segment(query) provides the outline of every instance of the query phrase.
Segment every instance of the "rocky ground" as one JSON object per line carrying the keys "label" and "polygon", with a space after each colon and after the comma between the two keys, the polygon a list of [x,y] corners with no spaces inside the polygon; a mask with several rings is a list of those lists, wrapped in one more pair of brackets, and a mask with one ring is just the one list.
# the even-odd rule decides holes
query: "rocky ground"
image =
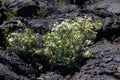
{"label": "rocky ground", "polygon": [[[75,0],[75,2],[71,1],[67,1],[63,3],[62,0],[9,0],[11,1],[7,3],[3,2],[6,0],[2,0],[4,1],[1,1],[0,10],[0,47],[1,45],[0,52],[0,80],[36,80],[37,77],[39,77],[39,80],[120,80],[120,28],[120,1],[118,0],[88,0],[90,1],[84,0]],[[63,75],[55,72],[47,72],[43,74],[39,74],[39,72],[30,65],[23,62],[18,56],[13,53],[9,53],[4,50],[5,44],[3,43],[5,39],[4,38],[2,31],[5,27],[13,25],[9,28],[11,32],[17,29],[21,28],[25,28],[26,26],[41,34],[43,34],[46,32],[50,31],[53,26],[53,23],[57,22],[61,22],[67,18],[74,18],[79,16],[90,16],[95,20],[99,20],[103,23],[103,27],[98,33],[94,44],[89,47],[91,48],[89,48],[94,56],[87,61],[79,70],[72,75],[68,74],[65,76],[61,76]],[[4,13],[4,11],[11,11],[15,6],[19,6],[16,13],[16,17],[9,19],[7,19],[7,17]],[[17,25],[19,21],[22,21],[21,25]],[[39,12],[38,14],[38,10],[39,8]]]}

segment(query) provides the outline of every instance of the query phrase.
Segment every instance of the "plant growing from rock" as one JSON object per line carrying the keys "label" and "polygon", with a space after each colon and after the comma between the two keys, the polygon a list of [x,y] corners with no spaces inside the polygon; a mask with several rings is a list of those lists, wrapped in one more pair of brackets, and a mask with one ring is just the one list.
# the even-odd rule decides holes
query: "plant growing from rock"
{"label": "plant growing from rock", "polygon": [[13,23],[11,22],[3,25],[3,27],[1,27],[0,31],[1,29],[1,41],[0,41],[2,45],[3,43],[2,48],[3,46],[5,50],[8,45],[8,42],[6,38],[8,35],[10,33],[20,29],[24,29],[23,25],[22,27],[22,22],[20,20],[16,20],[16,23]]}
{"label": "plant growing from rock", "polygon": [[79,55],[79,59],[83,57],[91,57],[90,51],[88,50],[88,46],[93,43],[93,39],[94,39],[97,33],[96,31],[101,28],[101,23],[97,22],[93,22],[91,18],[77,18],[75,19],[69,19],[68,21],[68,19],[60,23],[58,23],[54,24],[54,27],[53,27],[51,32],[46,34],[46,35],[43,36],[44,47],[46,47],[41,50],[42,51],[46,54],[44,55],[48,56],[50,59],[50,61],[49,61],[52,66],[66,66],[71,67],[75,66],[74,67],[78,66],[77,60],[76,60]]}
{"label": "plant growing from rock", "polygon": [[37,14],[40,16],[46,15],[48,10],[46,9],[48,8],[39,7],[41,8],[37,10]]}
{"label": "plant growing from rock", "polygon": [[9,11],[5,11],[4,14],[6,15],[7,19],[10,19],[15,17],[17,13],[18,7],[16,7],[18,6],[14,7]]}
{"label": "plant growing from rock", "polygon": [[8,43],[9,43],[7,47],[7,50],[13,52],[14,52],[24,60],[25,62],[34,64],[40,68],[42,67],[40,63],[37,62],[39,62],[39,58],[36,58],[36,55],[38,55],[37,53],[39,50],[41,46],[40,40],[41,42],[40,35],[37,33],[32,32],[29,28],[28,28],[24,30],[20,30],[15,32],[10,33],[6,38]]}
{"label": "plant growing from rock", "polygon": [[[90,53],[89,49],[88,51],[88,46],[93,43],[93,39],[95,38],[97,33],[96,31],[101,28],[101,23],[97,22],[98,21],[94,22],[90,19],[92,18],[79,18],[79,17],[75,19],[65,19],[67,20],[60,22],[62,23],[55,23],[50,33],[47,33],[42,36],[42,39],[41,39],[39,34],[33,32],[29,29],[25,29],[25,31],[19,31],[11,33],[6,38],[9,44],[8,48],[7,49],[12,51],[19,55],[22,59],[29,63],[33,63],[40,68],[41,68],[40,59],[40,57],[37,57],[41,54],[43,54],[49,58],[48,63],[49,65],[50,63],[52,68],[53,66],[53,68],[57,66],[62,67],[77,67],[81,64],[78,64],[78,60],[85,58],[88,58],[92,56]],[[43,44],[40,44],[41,40],[43,41]]]}

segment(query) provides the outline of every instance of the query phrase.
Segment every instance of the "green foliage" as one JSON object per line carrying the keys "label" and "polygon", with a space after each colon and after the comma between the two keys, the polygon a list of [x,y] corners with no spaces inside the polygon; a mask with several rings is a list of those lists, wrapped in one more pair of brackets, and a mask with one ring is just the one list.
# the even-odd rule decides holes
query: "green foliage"
{"label": "green foliage", "polygon": [[20,30],[12,33],[7,36],[6,38],[9,44],[7,48],[7,50],[9,50],[16,53],[18,55],[22,58],[25,62],[32,63],[40,67],[42,66],[38,63],[38,59],[35,57],[37,54],[37,50],[38,52],[41,46],[40,43],[40,35],[37,33],[32,32],[30,29],[25,29],[24,31],[22,30],[23,31]]}
{"label": "green foliage", "polygon": [[[86,58],[88,58],[92,56],[90,53],[89,49],[88,51],[88,46],[92,44],[94,39],[95,38],[97,33],[96,31],[101,28],[101,23],[97,22],[98,21],[94,22],[90,19],[92,18],[77,18],[75,19],[71,19],[63,21],[64,22],[54,24],[54,26],[51,31],[50,33],[45,33],[47,34],[43,35],[42,40],[40,35],[31,31],[30,29],[25,29],[25,31],[17,31],[9,34],[6,38],[9,44],[7,49],[12,51],[19,55],[22,59],[30,63],[34,63],[36,65],[40,68],[42,67],[39,60],[41,59],[38,56],[41,54],[43,54],[49,58],[49,65],[50,63],[52,67],[58,66],[65,67],[63,66],[72,67],[78,67],[79,65],[77,62],[79,56],[79,59]],[[44,41],[43,46],[40,42]]]}
{"label": "green foliage", "polygon": [[21,24],[22,26],[22,22],[19,20],[15,21],[18,22],[16,24],[17,28],[16,30],[16,26],[15,28],[13,25],[15,25],[13,23],[5,25],[3,29],[2,28],[3,39],[4,37],[4,42],[3,42],[5,46],[3,47],[6,48],[7,47],[9,43],[7,39],[5,38],[9,35],[8,34],[14,31],[19,29],[22,29]]}
{"label": "green foliage", "polygon": [[5,16],[6,14],[7,19],[10,19],[16,16],[10,12],[4,12]]}
{"label": "green foliage", "polygon": [[48,10],[46,8],[42,7],[39,7],[41,8],[37,10],[37,14],[40,16],[45,15],[46,14]]}
{"label": "green foliage", "polygon": [[17,6],[13,8],[12,7],[11,11],[5,11],[4,14],[6,15],[7,19],[11,19],[11,18],[15,17],[15,16],[17,13],[18,7]]}
{"label": "green foliage", "polygon": [[12,8],[12,14],[16,15],[18,10],[18,9],[17,5],[16,7]]}
{"label": "green foliage", "polygon": [[77,19],[70,20],[66,20],[59,24],[60,23],[56,23],[53,28],[51,32],[52,33],[47,33],[47,34],[43,36],[43,39],[45,48],[43,50],[46,55],[50,58],[50,62],[52,65],[59,66],[77,66],[76,58],[81,55],[81,57],[90,57],[91,55],[89,51],[88,50],[88,45],[92,44],[93,40],[93,39],[96,35],[97,34],[96,30],[101,28],[101,23],[97,22],[92,22],[91,18],[75,18]]}
{"label": "green foliage", "polygon": [[2,33],[4,37],[2,38],[4,38],[4,42],[3,42],[6,47],[8,45],[8,41],[6,39],[7,35],[8,37],[9,32],[9,28],[4,28],[6,29],[3,29]]}

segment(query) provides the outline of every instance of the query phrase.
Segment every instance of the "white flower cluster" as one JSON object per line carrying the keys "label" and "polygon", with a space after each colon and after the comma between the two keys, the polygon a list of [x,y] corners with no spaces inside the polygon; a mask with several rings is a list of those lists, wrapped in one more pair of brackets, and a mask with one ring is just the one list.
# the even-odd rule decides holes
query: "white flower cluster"
{"label": "white flower cluster", "polygon": [[40,49],[41,47],[41,38],[40,34],[36,33],[35,34],[32,30],[31,32],[31,29],[28,28],[24,30],[18,30],[20,31],[13,32],[8,35],[6,39],[8,43],[7,48],[7,50],[9,50],[15,53],[20,57],[22,58],[20,59],[24,59],[22,60],[28,63],[35,64],[40,70],[42,67],[41,63],[39,63],[39,58],[36,58],[36,55],[40,55],[38,54],[41,53],[42,50]]}
{"label": "white flower cluster", "polygon": [[47,34],[43,36],[43,40],[45,44],[44,43],[45,49],[45,53],[49,58],[50,56],[51,62],[52,63],[53,63],[57,65],[61,65],[62,62],[62,65],[73,64],[74,64],[76,55],[81,55],[81,53],[85,53],[85,55],[89,55],[89,51],[87,51],[88,45],[90,45],[92,43],[92,39],[89,37],[95,37],[97,33],[96,30],[100,29],[101,27],[101,23],[97,22],[93,22],[91,18],[81,18],[79,17],[75,19],[69,19],[68,21],[68,19],[64,21],[59,24],[59,23],[54,24],[54,26],[51,33],[47,33]]}
{"label": "white flower cluster", "polygon": [[[29,29],[25,29],[25,31],[23,32],[14,32],[10,34],[7,36],[7,40],[9,44],[8,49],[10,47],[14,47],[13,51],[17,53],[18,55],[18,53],[23,54],[27,53],[34,52],[38,49],[40,48],[38,48],[40,44],[39,44],[38,40],[39,38],[39,34],[38,33],[34,33]],[[16,52],[16,47],[18,49]],[[24,53],[19,53],[22,51]]]}
{"label": "white flower cluster", "polygon": [[54,24],[54,26],[51,31],[50,33],[46,33],[42,38],[44,43],[44,48],[40,48],[40,45],[38,40],[39,38],[39,34],[35,33],[34,33],[29,29],[25,29],[25,32],[22,33],[18,32],[11,33],[7,38],[9,45],[10,46],[14,47],[14,51],[17,53],[21,54],[21,53],[32,56],[35,54],[39,54],[44,53],[50,60],[50,64],[57,66],[76,66],[78,65],[77,62],[78,57],[82,56],[83,57],[90,57],[91,55],[89,49],[88,51],[88,47],[91,43],[92,45],[93,40],[96,36],[97,32],[96,31],[101,28],[102,24],[97,21],[95,22],[93,22],[91,18],[86,18],[77,17],[79,18],[71,19],[67,19],[64,21],[63,22]]}

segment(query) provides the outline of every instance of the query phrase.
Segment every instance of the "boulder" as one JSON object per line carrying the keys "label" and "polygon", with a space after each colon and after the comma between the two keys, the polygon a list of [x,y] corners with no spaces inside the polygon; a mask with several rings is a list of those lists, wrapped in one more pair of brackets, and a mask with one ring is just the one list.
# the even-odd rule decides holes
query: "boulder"
{"label": "boulder", "polygon": [[91,49],[90,49],[94,57],[88,60],[86,64],[80,69],[80,73],[76,74],[71,80],[120,80],[120,45],[116,44],[112,44],[106,40],[103,40],[98,42],[92,46],[91,45]]}
{"label": "boulder", "polygon": [[35,69],[30,65],[23,62],[16,54],[12,53],[8,53],[5,51],[0,49],[0,79],[3,80],[9,80],[7,79],[12,80],[36,80],[37,74],[38,71]]}
{"label": "boulder", "polygon": [[96,39],[99,40],[103,38],[107,39],[108,41],[115,42],[120,42],[117,38],[119,38],[120,36],[120,31],[119,33],[120,29],[120,25],[119,27],[120,23],[120,17],[118,16],[115,16],[111,17],[107,17],[104,19],[103,20],[103,27],[99,32]]}
{"label": "boulder", "polygon": [[[5,0],[2,1],[3,6],[5,6],[9,12],[11,12],[15,15],[25,17],[32,17],[38,14],[37,13],[37,12],[39,8],[34,1],[30,0],[7,0],[10,2],[8,2]],[[6,7],[6,1],[8,3]],[[13,13],[13,11],[14,11],[14,12]]]}
{"label": "boulder", "polygon": [[120,1],[118,0],[96,0],[94,1],[98,1],[90,5],[87,5],[87,9],[96,10],[102,10],[110,12],[115,14],[119,14],[120,12]]}
{"label": "boulder", "polygon": [[1,7],[0,10],[0,26],[4,21],[5,19],[6,21],[6,15],[4,13],[5,9]]}

